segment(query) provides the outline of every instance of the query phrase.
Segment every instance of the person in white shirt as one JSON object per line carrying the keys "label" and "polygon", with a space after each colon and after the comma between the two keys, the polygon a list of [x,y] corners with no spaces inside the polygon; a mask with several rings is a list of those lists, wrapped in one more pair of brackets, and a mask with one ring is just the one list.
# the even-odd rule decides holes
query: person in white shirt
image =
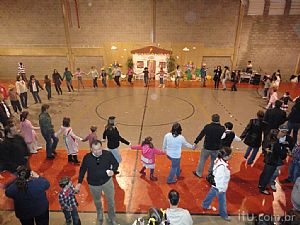
{"label": "person in white shirt", "polygon": [[18,75],[22,77],[22,81],[23,80],[27,83],[28,82],[27,79],[25,69],[25,67],[21,61],[18,65]]}
{"label": "person in white shirt", "polygon": [[[181,135],[182,129],[180,124],[178,123],[174,123],[172,127],[172,128],[171,132],[166,134],[163,141],[163,151],[166,152],[168,159],[171,160],[172,164],[170,172],[168,178],[167,183],[170,184],[175,183],[182,178],[180,175],[180,170],[181,150],[183,144],[186,148],[196,149],[195,148],[195,146],[187,142],[185,138]],[[175,175],[177,178],[177,180],[174,179]]]}
{"label": "person in white shirt", "polygon": [[27,92],[28,88],[27,90],[27,85],[25,81],[20,77],[22,76],[17,76],[17,79],[15,84],[16,88],[16,90],[19,96],[20,96],[21,104],[24,109],[27,109],[28,108],[27,101]]}
{"label": "person in white shirt", "polygon": [[99,76],[99,74],[97,70],[93,65],[91,68],[91,69],[87,75],[91,75],[93,80],[93,86],[94,88],[98,88],[98,85],[97,80]]}
{"label": "person in white shirt", "polygon": [[170,205],[170,208],[167,209],[166,212],[167,221],[172,225],[193,225],[193,221],[191,216],[188,210],[181,208],[178,207],[180,196],[178,192],[175,190],[173,189],[169,192],[168,197]]}
{"label": "person in white shirt", "polygon": [[228,161],[230,158],[232,152],[231,148],[227,147],[225,147],[219,151],[217,159],[215,160],[213,170],[214,182],[211,182],[212,186],[210,190],[202,203],[202,208],[208,210],[214,209],[215,208],[211,206],[211,203],[214,197],[218,197],[218,201],[219,213],[221,217],[222,218],[227,221],[230,221],[230,218],[227,213],[226,202],[226,193],[228,186],[228,185],[230,178],[230,171],[228,167]]}

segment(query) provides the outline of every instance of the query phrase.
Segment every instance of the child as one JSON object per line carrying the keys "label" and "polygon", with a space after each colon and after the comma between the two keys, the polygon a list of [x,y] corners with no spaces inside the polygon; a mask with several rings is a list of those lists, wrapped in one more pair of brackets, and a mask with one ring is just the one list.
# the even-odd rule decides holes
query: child
{"label": "child", "polygon": [[14,85],[9,85],[9,89],[8,93],[10,100],[12,106],[15,113],[18,113],[18,109],[20,113],[22,112],[22,108],[20,102],[18,98],[18,95],[16,89]]}
{"label": "child", "polygon": [[77,76],[78,84],[78,92],[80,88],[80,83],[82,86],[84,90],[84,85],[82,80],[82,76],[87,73],[84,73],[84,72],[79,69],[81,68],[77,68],[75,73],[74,74],[76,78]]}
{"label": "child", "polygon": [[59,203],[63,211],[66,221],[66,225],[71,225],[73,219],[73,225],[81,225],[81,223],[77,209],[78,205],[78,203],[75,197],[75,189],[69,177],[65,176],[67,177],[62,177],[59,182],[59,186],[62,188],[59,194]]}
{"label": "child", "polygon": [[58,132],[55,133],[55,137],[58,137],[62,132],[63,134],[64,142],[65,142],[67,150],[68,156],[68,162],[74,162],[75,164],[79,164],[80,162],[77,157],[78,151],[78,144],[76,140],[78,140],[82,141],[82,138],[79,137],[74,134],[71,127],[70,126],[70,118],[64,117],[63,120],[63,124],[58,131]]}
{"label": "child", "polygon": [[264,96],[261,98],[266,99],[268,98],[269,90],[271,86],[271,81],[269,77],[267,76],[266,75],[264,82],[264,88],[263,93],[264,91]]}
{"label": "child", "polygon": [[164,88],[165,88],[164,79],[164,75],[165,77],[166,71],[165,73],[162,67],[161,68],[158,74],[159,74],[160,82],[159,88],[163,87]]}
{"label": "child", "polygon": [[81,141],[84,142],[89,141],[89,144],[91,150],[92,144],[96,139],[97,141],[97,133],[96,135],[97,127],[95,126],[91,126],[90,129],[91,133],[85,138]]}
{"label": "child", "polygon": [[31,154],[36,154],[38,150],[42,149],[43,148],[38,146],[37,137],[35,130],[37,130],[41,128],[32,126],[32,124],[27,118],[29,113],[27,112],[29,111],[23,111],[20,116],[20,130],[23,137],[29,149]]}
{"label": "child", "polygon": [[273,87],[273,92],[270,96],[270,99],[267,106],[266,105],[266,109],[267,109],[271,108],[269,107],[274,108],[276,100],[278,100],[277,89],[276,87]]}
{"label": "child", "polygon": [[154,148],[151,137],[146,137],[141,146],[131,146],[131,149],[140,150],[142,150],[142,153],[141,160],[143,164],[143,168],[140,171],[140,172],[144,177],[146,175],[146,171],[145,173],[146,168],[150,168],[150,179],[151,181],[155,181],[159,180],[154,176],[155,160],[155,156],[156,154],[161,155],[165,154],[163,151],[158,149]]}
{"label": "child", "polygon": [[280,98],[280,99],[283,103],[281,109],[285,111],[287,111],[288,107],[288,103],[289,101],[292,102],[293,102],[293,101],[290,96],[289,92],[285,92],[283,96],[283,97]]}
{"label": "child", "polygon": [[232,131],[233,127],[233,124],[231,122],[227,122],[223,125],[225,125],[225,129],[226,129],[221,138],[222,147],[231,147],[232,142],[235,141],[241,141],[241,139],[235,135],[236,134]]}

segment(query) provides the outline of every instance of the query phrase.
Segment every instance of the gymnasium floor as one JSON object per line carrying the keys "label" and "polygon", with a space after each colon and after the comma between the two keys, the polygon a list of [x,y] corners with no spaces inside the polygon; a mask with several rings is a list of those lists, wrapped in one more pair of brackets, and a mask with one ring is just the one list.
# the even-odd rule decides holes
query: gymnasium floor
{"label": "gymnasium floor", "polygon": [[[173,122],[179,121],[183,128],[183,134],[190,143],[192,143],[204,125],[210,122],[210,118],[213,113],[221,114],[221,123],[229,121],[233,122],[235,134],[240,135],[250,118],[255,117],[257,111],[263,108],[267,103],[261,99],[259,87],[245,84],[240,85],[238,92],[225,91],[212,89],[210,84],[205,88],[199,88],[199,82],[185,82],[181,84],[183,88],[175,89],[172,84],[168,84],[166,89],[155,88],[153,83],[149,88],[142,88],[142,81],[137,81],[132,88],[124,82],[121,88],[94,89],[87,87],[69,95],[63,87],[63,96],[58,96],[52,88],[54,98],[50,101],[46,100],[45,92],[41,94],[43,103],[49,103],[51,116],[56,130],[61,126],[63,116],[70,117],[73,130],[78,136],[85,137],[89,132],[89,126],[94,125],[98,126],[98,135],[100,139],[107,119],[111,114],[117,117],[117,125],[121,135],[134,145],[139,143],[147,136],[153,136],[155,146],[161,148],[164,135],[170,131]],[[123,161],[120,166],[120,174],[114,180],[116,195],[116,208],[120,224],[131,224],[135,217],[146,212],[148,208],[154,206],[164,208],[168,207],[167,194],[170,189],[175,188],[181,193],[181,199],[180,206],[189,210],[194,216],[194,224],[223,224],[224,222],[213,215],[217,212],[204,212],[200,207],[201,202],[210,188],[204,179],[201,180],[193,176],[192,172],[196,167],[203,141],[201,141],[197,150],[184,150],[181,163],[184,179],[173,185],[167,185],[166,180],[170,166],[169,160],[164,156],[157,156],[156,176],[160,179],[156,182],[150,182],[148,178],[140,178],[138,172],[141,167],[140,158],[140,152],[130,150],[126,145],[120,145]],[[272,196],[262,196],[257,189],[257,182],[263,164],[260,156],[252,167],[246,166],[243,156],[246,146],[242,143],[233,143],[234,154],[230,163],[232,177],[227,193],[227,205],[229,214],[233,216],[232,224],[246,224],[238,215],[243,214],[257,214],[264,213],[276,215],[281,215],[286,211],[291,208],[290,199],[291,186],[277,186],[278,190]],[[68,164],[66,158],[65,147],[60,136],[58,156],[53,162],[45,160],[45,151],[43,150],[36,155],[32,156],[30,161],[33,169],[50,180],[51,188],[48,192],[51,214],[51,224],[64,224],[63,213],[55,213],[60,209],[58,204],[57,193],[59,189],[57,181],[62,175],[70,175],[76,184],[79,167]],[[96,219],[95,209],[85,181],[84,185],[78,197],[79,209],[84,224],[94,224]],[[0,190],[0,215],[7,221],[2,224],[17,224],[13,215],[8,211],[12,209],[12,202],[5,197],[3,190]],[[38,115],[40,111],[40,103],[31,105],[33,96],[29,95],[30,104],[29,117],[33,124],[38,125]],[[281,92],[288,88],[294,97],[298,96],[299,85],[281,84]],[[79,143],[80,151],[79,157],[81,160],[88,149],[88,143]],[[3,173],[0,183],[7,183],[11,176]],[[285,178],[287,171],[285,166],[279,179]],[[46,146],[42,138],[38,133],[40,142],[44,148]],[[90,82],[86,82],[86,86],[90,86]],[[216,200],[213,205],[217,206]],[[108,85],[114,87],[113,83]],[[1,83],[10,83],[6,81]]]}

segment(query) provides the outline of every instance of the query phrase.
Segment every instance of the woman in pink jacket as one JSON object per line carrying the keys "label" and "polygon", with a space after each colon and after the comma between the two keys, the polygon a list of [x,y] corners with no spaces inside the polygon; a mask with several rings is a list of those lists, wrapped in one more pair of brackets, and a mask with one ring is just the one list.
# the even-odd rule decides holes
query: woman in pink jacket
{"label": "woman in pink jacket", "polygon": [[30,153],[34,154],[38,152],[36,151],[41,149],[43,148],[38,146],[37,137],[35,130],[36,129],[41,129],[38,127],[34,127],[31,122],[27,119],[29,113],[27,112],[29,111],[23,111],[20,116],[20,127],[21,133],[27,145],[30,150]]}
{"label": "woman in pink jacket", "polygon": [[154,148],[151,137],[146,137],[144,141],[143,140],[142,145],[136,146],[131,146],[131,149],[140,150],[142,150],[142,153],[141,160],[143,164],[143,168],[140,171],[140,172],[144,177],[146,175],[146,171],[145,173],[146,168],[149,168],[150,170],[150,179],[151,181],[155,181],[159,180],[154,176],[155,160],[155,155],[161,155],[165,154],[163,151],[158,149]]}

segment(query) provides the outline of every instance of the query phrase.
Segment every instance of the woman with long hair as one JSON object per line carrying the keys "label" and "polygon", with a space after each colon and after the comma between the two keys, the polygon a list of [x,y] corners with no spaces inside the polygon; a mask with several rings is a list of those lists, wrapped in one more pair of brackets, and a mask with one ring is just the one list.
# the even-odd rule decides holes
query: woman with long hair
{"label": "woman with long hair", "polygon": [[[168,158],[171,162],[172,164],[170,172],[168,178],[167,183],[169,184],[176,183],[178,179],[179,180],[184,178],[179,174],[181,173],[180,166],[181,157],[182,145],[183,145],[187,148],[195,149],[194,148],[194,146],[186,141],[186,139],[181,135],[182,131],[181,125],[178,123],[174,123],[170,132],[165,135],[163,142],[163,151],[166,152]],[[177,180],[173,177],[177,176]]]}
{"label": "woman with long hair", "polygon": [[33,225],[34,223],[37,225],[49,225],[49,203],[46,195],[46,191],[50,186],[50,182],[25,166],[21,166],[17,168],[17,179],[10,185],[6,189],[5,193],[7,197],[12,198],[14,202],[15,214],[20,221],[22,225]]}
{"label": "woman with long hair", "polygon": [[116,126],[116,117],[112,116],[111,115],[108,119],[107,124],[103,133],[103,140],[104,142],[107,138],[107,146],[110,151],[111,151],[118,163],[119,163],[122,161],[122,157],[121,156],[118,148],[121,142],[127,145],[131,145],[131,143],[122,137],[121,136]]}
{"label": "woman with long hair", "polygon": [[29,149],[31,154],[34,154],[39,150],[43,148],[38,146],[37,137],[35,130],[37,130],[41,128],[39,127],[34,127],[30,121],[27,118],[29,114],[28,111],[23,111],[20,116],[20,130],[23,137]]}

